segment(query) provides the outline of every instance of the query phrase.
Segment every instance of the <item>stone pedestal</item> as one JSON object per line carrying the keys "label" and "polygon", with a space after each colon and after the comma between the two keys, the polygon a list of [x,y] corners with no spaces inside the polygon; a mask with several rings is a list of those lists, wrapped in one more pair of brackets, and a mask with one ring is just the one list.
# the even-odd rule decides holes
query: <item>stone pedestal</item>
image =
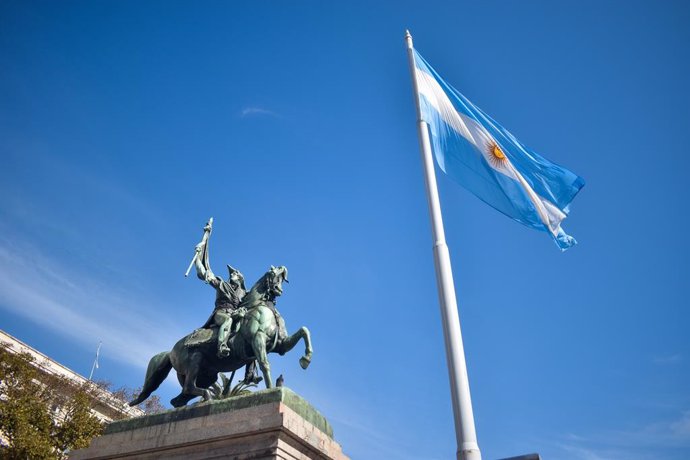
{"label": "stone pedestal", "polygon": [[111,423],[107,428],[104,435],[93,440],[90,447],[72,452],[69,459],[120,459],[124,458],[155,459],[234,459],[238,460],[259,459],[324,459],[347,460],[340,447],[334,440],[331,425],[308,402],[285,387],[255,392],[249,395],[204,403],[151,415]]}

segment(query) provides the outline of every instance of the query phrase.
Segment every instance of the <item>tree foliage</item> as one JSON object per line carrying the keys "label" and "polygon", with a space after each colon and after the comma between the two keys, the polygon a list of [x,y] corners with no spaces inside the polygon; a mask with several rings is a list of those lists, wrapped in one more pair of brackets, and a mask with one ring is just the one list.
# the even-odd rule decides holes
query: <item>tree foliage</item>
{"label": "tree foliage", "polygon": [[[102,380],[95,383],[100,387],[110,392],[116,398],[125,403],[127,403],[132,400],[141,392],[142,388],[134,389],[127,387],[120,387],[116,389],[112,389],[112,383],[106,380]],[[141,409],[147,414],[157,413],[166,410],[166,407],[162,404],[158,395],[152,395],[145,401],[138,406]]]}
{"label": "tree foliage", "polygon": [[10,459],[64,459],[70,450],[87,447],[92,438],[100,434],[103,429],[103,423],[90,411],[94,398],[94,386],[88,384],[79,388],[65,378],[46,374],[40,374],[31,355],[10,353],[5,346],[0,346],[0,436],[3,440],[3,445],[0,449],[0,457]]}

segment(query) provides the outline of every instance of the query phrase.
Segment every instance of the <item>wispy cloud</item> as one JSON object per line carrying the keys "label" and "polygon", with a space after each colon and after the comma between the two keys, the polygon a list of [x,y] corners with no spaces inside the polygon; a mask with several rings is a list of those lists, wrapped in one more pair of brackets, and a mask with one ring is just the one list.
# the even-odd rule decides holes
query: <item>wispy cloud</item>
{"label": "wispy cloud", "polygon": [[656,364],[661,365],[667,365],[679,363],[682,361],[682,356],[679,352],[675,354],[664,355],[656,356],[652,357],[652,361]]}
{"label": "wispy cloud", "polygon": [[249,106],[243,108],[240,113],[240,117],[244,118],[252,116],[266,116],[278,118],[281,118],[281,115],[276,112],[263,108],[255,106]]}
{"label": "wispy cloud", "polygon": [[675,418],[651,423],[643,427],[639,430],[630,432],[620,432],[618,433],[625,442],[634,442],[650,444],[657,444],[683,446],[690,446],[690,410],[685,410]]}
{"label": "wispy cloud", "polygon": [[[399,432],[393,427],[385,423],[375,422],[381,418],[375,405],[367,402],[367,397],[358,396],[353,397],[351,388],[338,388],[337,384],[329,386],[325,386],[317,381],[307,379],[300,383],[300,394],[309,395],[309,400],[323,413],[327,415],[328,419],[334,426],[336,439],[342,444],[345,453],[353,458],[378,458],[406,460],[414,460],[422,458],[426,460],[437,460],[425,449],[407,439],[402,439]],[[339,398],[333,398],[334,391],[338,393]]]}
{"label": "wispy cloud", "polygon": [[559,443],[558,446],[563,452],[567,454],[569,459],[576,460],[613,460],[620,457],[611,457],[604,453],[598,450],[593,448],[572,443]]}
{"label": "wispy cloud", "polygon": [[[0,241],[0,306],[37,324],[57,332],[77,342],[90,346],[102,339],[111,356],[119,361],[140,367],[145,367],[150,357],[159,352],[169,348],[172,343],[185,333],[174,323],[156,316],[149,315],[138,306],[152,304],[150,300],[139,299],[85,273],[77,273],[45,255],[29,244],[9,240],[3,237]],[[157,334],[149,334],[150,330],[157,330]],[[160,310],[153,307],[150,311]]]}
{"label": "wispy cloud", "polygon": [[[358,449],[358,452],[346,452],[356,456],[361,452],[366,452],[374,457],[383,458],[393,458],[403,460],[411,460],[420,458],[419,453],[414,452],[412,448],[406,449],[406,446],[401,445],[401,440],[392,434],[385,434],[377,427],[374,424],[368,423],[363,419],[371,417],[362,417],[362,413],[367,415],[368,411],[363,411],[357,415],[349,414],[345,410],[338,412],[333,411],[329,418],[334,422],[338,424],[341,432],[346,431],[343,436],[356,441],[345,444],[349,447]],[[426,460],[436,460],[427,455]]]}
{"label": "wispy cloud", "polygon": [[666,453],[676,452],[690,447],[690,410],[685,410],[675,417],[660,421],[656,421],[632,430],[610,430],[588,437],[578,435],[570,433],[565,435],[558,441],[545,441],[544,444],[552,447],[551,457],[572,460],[600,460],[621,459],[634,460],[652,458],[671,458]]}
{"label": "wispy cloud", "polygon": [[681,418],[670,423],[670,431],[671,435],[677,439],[685,441],[690,443],[690,411],[685,411]]}

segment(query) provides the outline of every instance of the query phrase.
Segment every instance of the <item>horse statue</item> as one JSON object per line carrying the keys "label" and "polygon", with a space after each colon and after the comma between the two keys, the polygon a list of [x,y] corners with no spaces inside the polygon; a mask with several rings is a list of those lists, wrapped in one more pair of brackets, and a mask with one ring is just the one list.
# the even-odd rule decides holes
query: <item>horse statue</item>
{"label": "horse statue", "polygon": [[267,353],[277,353],[283,355],[295,347],[301,338],[305,344],[305,353],[299,360],[300,366],[305,370],[310,363],[313,352],[309,330],[303,326],[294,334],[288,335],[284,321],[275,307],[276,298],[283,293],[282,282],[288,282],[288,272],[285,266],[272,267],[261,277],[242,300],[239,306],[241,314],[239,330],[226,341],[231,353],[226,356],[218,356],[216,346],[218,329],[198,329],[179,340],[171,350],[157,354],[149,362],[143,387],[140,394],[128,404],[133,407],[147,399],[160,385],[174,367],[182,389],[181,393],[170,401],[175,408],[183,406],[196,397],[201,396],[204,401],[210,400],[214,394],[210,388],[215,385],[220,372],[234,371],[256,360],[261,371],[267,388],[273,387]]}

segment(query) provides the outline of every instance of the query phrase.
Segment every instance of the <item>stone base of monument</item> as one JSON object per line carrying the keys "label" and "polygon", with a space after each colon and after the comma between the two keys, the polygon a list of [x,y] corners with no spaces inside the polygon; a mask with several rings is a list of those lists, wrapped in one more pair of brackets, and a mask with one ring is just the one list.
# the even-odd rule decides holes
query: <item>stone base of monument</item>
{"label": "stone base of monument", "polygon": [[160,413],[111,423],[106,429],[104,435],[93,440],[88,448],[74,451],[69,455],[72,460],[137,458],[144,459],[264,459],[328,459],[347,460],[339,444],[335,442],[331,426],[326,419],[305,400],[287,388],[283,387],[255,392],[249,395],[197,404]]}

